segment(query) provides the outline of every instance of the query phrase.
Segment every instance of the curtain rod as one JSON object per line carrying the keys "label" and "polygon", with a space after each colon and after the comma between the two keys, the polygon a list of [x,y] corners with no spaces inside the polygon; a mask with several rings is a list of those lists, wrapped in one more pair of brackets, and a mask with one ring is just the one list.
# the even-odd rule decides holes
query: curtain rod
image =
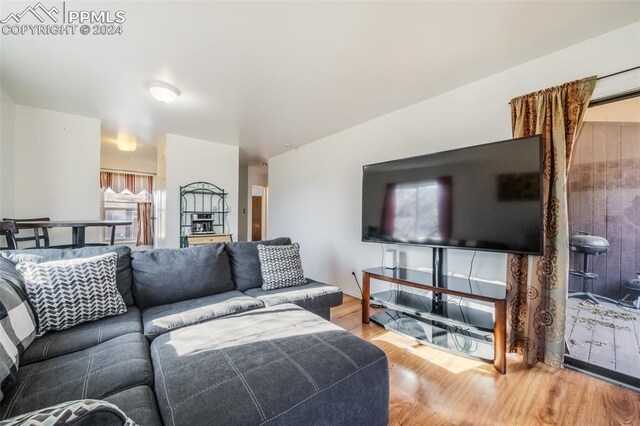
{"label": "curtain rod", "polygon": [[[619,71],[596,78],[596,82],[597,81],[608,78],[618,75],[635,70],[640,69],[640,66],[636,66],[623,70]],[[508,104],[509,105],[511,104],[511,100]]]}
{"label": "curtain rod", "polygon": [[638,69],[640,69],[640,66],[637,66],[630,68],[616,72],[602,76],[597,78],[597,80],[605,79],[611,77],[628,72]]}
{"label": "curtain rod", "polygon": [[106,168],[102,168],[101,166],[100,170],[102,171],[131,173],[134,174],[152,176],[156,176],[156,173],[140,172],[141,171],[130,170],[120,169]]}

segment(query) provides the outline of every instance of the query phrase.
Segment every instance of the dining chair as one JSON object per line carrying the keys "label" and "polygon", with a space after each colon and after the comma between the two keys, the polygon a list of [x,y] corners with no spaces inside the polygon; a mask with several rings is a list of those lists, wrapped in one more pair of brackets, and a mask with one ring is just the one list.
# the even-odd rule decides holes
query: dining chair
{"label": "dining chair", "polygon": [[[20,243],[30,241],[35,242],[35,248],[46,247],[50,247],[50,242],[48,230],[47,228],[36,227],[29,225],[25,225],[20,223],[32,221],[49,221],[50,217],[43,217],[39,218],[20,219],[8,218],[4,218],[3,221],[11,221],[15,223],[17,230],[18,235],[21,229],[33,230],[33,235],[29,235],[20,237],[15,236],[15,242]],[[41,243],[42,239],[45,242],[43,247]]]}
{"label": "dining chair", "polygon": [[5,249],[13,250],[17,249],[17,245],[15,237],[17,230],[15,223],[12,221],[0,221],[0,236],[4,236],[6,244],[6,246],[0,248]]}

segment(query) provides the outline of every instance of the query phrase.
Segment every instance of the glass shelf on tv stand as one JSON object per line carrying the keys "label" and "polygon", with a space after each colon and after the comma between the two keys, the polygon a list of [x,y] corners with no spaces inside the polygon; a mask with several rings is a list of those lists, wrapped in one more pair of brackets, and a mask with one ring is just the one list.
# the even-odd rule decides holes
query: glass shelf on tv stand
{"label": "glass shelf on tv stand", "polygon": [[394,311],[408,314],[419,319],[423,319],[445,324],[455,332],[456,330],[475,337],[493,342],[493,335],[494,319],[492,307],[475,303],[468,303],[460,298],[444,295],[440,301],[436,302],[430,296],[409,291],[395,290],[390,290],[371,294],[370,299],[374,302]]}
{"label": "glass shelf on tv stand", "polygon": [[485,339],[450,324],[424,318],[415,317],[406,313],[393,310],[388,310],[371,316],[371,322],[375,323],[390,331],[401,335],[422,344],[432,346],[472,358],[489,362],[493,361],[495,348],[492,340]]}

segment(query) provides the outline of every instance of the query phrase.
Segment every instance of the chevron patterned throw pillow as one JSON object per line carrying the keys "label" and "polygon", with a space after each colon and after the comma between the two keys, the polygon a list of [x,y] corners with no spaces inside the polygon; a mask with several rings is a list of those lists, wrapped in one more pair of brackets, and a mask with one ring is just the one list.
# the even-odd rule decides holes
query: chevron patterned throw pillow
{"label": "chevron patterned throw pillow", "polygon": [[38,335],[55,330],[63,330],[84,322],[93,321],[109,316],[118,315],[126,312],[126,306],[116,286],[116,268],[118,256],[115,252],[93,257],[40,263],[26,262],[19,263],[16,268],[24,277],[27,295],[36,312],[38,320]]}
{"label": "chevron patterned throw pillow", "polygon": [[28,425],[39,426],[56,425],[54,426],[73,425],[94,425],[99,424],[103,425],[126,426],[136,426],[136,423],[125,415],[117,406],[108,402],[100,400],[85,399],[66,402],[31,412],[0,422],[1,426],[23,426]]}
{"label": "chevron patterned throw pillow", "polygon": [[298,242],[290,245],[257,245],[263,282],[262,287],[263,290],[272,290],[303,285],[307,283],[302,267]]}

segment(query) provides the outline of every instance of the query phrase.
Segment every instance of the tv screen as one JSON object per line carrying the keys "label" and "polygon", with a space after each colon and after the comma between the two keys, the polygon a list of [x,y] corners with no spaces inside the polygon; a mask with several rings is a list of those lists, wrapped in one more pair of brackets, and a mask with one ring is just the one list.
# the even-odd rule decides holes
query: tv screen
{"label": "tv screen", "polygon": [[362,219],[362,241],[398,244],[412,244],[443,247],[529,254],[542,254],[542,165],[541,136],[533,136],[364,166],[363,172]]}

